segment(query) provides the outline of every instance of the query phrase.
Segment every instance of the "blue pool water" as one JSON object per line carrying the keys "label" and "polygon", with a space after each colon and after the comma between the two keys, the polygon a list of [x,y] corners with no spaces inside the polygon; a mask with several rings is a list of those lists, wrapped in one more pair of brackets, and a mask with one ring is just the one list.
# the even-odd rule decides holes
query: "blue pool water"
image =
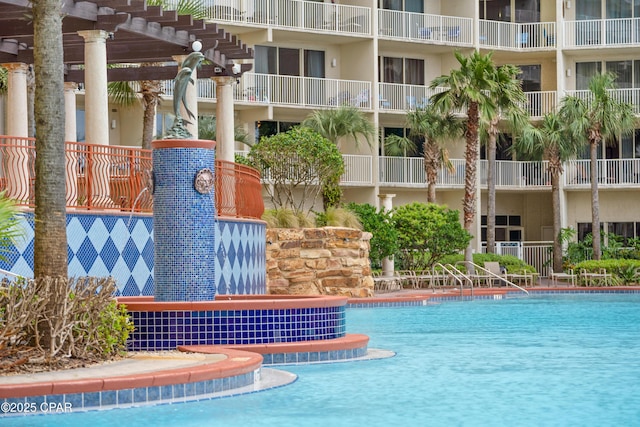
{"label": "blue pool water", "polygon": [[1,419],[2,427],[19,426],[200,426],[367,426],[640,426],[640,406],[637,402],[640,391],[640,295],[571,295],[457,302],[407,308],[349,309],[347,314],[348,331],[369,334],[371,347],[397,351],[397,356],[388,359],[332,364],[282,367],[300,376],[292,385],[263,392],[228,398],[191,403],[74,414]]}

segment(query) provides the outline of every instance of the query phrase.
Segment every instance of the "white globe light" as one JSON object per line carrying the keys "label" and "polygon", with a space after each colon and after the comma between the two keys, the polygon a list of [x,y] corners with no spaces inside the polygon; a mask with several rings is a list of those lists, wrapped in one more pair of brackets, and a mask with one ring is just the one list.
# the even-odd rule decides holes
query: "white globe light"
{"label": "white globe light", "polygon": [[192,50],[195,52],[199,52],[202,48],[202,43],[199,41],[197,40],[192,43]]}

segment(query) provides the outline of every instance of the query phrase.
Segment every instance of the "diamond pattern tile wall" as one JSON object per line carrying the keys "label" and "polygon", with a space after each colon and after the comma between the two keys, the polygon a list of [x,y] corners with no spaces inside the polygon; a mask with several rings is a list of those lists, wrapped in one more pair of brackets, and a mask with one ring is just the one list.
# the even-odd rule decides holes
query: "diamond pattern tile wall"
{"label": "diamond pattern tile wall", "polygon": [[[153,218],[146,216],[77,214],[67,214],[68,272],[70,276],[96,275],[101,276],[111,275],[116,281],[119,296],[152,296],[154,291],[153,280],[154,265],[153,252]],[[218,294],[266,294],[266,227],[264,223],[238,219],[219,219],[215,222],[217,247],[215,259],[215,271]],[[5,255],[6,259],[0,261],[0,268],[25,277],[33,277],[33,255],[34,217],[32,213],[26,213],[24,219],[25,238],[21,240]]]}

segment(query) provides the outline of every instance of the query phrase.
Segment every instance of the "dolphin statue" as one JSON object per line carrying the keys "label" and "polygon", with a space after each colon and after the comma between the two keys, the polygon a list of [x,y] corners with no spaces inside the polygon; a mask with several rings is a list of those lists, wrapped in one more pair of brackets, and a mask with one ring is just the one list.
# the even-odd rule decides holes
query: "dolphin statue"
{"label": "dolphin statue", "polygon": [[[194,114],[189,109],[186,100],[186,93],[189,83],[193,83],[191,76],[196,67],[201,63],[205,56],[200,52],[193,52],[182,62],[182,67],[178,72],[174,80],[173,108],[176,119],[182,119],[180,111],[180,102],[184,105],[188,118],[195,119]],[[183,121],[190,123],[186,120]]]}

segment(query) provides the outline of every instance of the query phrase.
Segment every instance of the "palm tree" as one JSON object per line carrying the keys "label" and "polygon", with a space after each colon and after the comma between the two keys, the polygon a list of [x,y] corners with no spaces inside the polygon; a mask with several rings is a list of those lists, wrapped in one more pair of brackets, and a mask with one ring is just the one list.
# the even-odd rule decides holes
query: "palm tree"
{"label": "palm tree", "polygon": [[68,268],[66,222],[65,175],[65,122],[64,109],[59,107],[64,104],[64,77],[62,23],[62,2],[55,0],[42,0],[33,3],[34,50],[35,94],[34,110],[36,126],[36,133],[35,188],[34,276],[38,278],[47,276],[54,277],[66,277]]}
{"label": "palm tree", "polygon": [[[198,119],[198,134],[200,139],[212,140],[216,141],[217,127],[217,122],[215,116],[200,116]],[[236,126],[234,129],[234,141],[244,144],[250,147],[254,144],[242,127]]]}
{"label": "palm tree", "polygon": [[635,119],[633,108],[630,104],[619,101],[612,97],[611,90],[616,88],[615,82],[616,76],[611,72],[593,76],[589,83],[590,96],[588,100],[573,96],[568,96],[563,99],[560,110],[560,115],[564,123],[568,123],[571,134],[589,145],[590,153],[590,174],[592,214],[593,259],[597,260],[601,259],[601,250],[597,160],[598,149],[601,142],[610,143],[622,136],[627,135],[635,129]]}
{"label": "palm tree", "polygon": [[300,124],[314,130],[327,139],[331,141],[340,147],[339,140],[344,137],[351,136],[354,140],[357,147],[359,143],[358,139],[359,135],[365,138],[370,147],[375,133],[375,128],[371,122],[359,108],[349,105],[342,105],[336,108],[330,109],[316,110]]}
{"label": "palm tree", "polygon": [[[303,126],[310,128],[338,146],[341,138],[349,136],[353,138],[357,147],[359,144],[358,137],[361,136],[365,138],[369,146],[375,133],[375,128],[362,111],[356,107],[348,105],[343,105],[333,109],[316,110],[300,124]],[[322,190],[323,196],[323,204],[325,209],[339,205],[342,195],[342,191],[339,185],[339,179],[335,182],[328,182]]]}
{"label": "palm tree", "polygon": [[[463,203],[463,224],[466,231],[473,235],[477,234],[472,229],[476,215],[476,174],[479,150],[479,135],[480,117],[494,117],[497,113],[497,109],[493,94],[498,84],[495,80],[496,68],[492,60],[492,53],[483,55],[478,52],[474,52],[468,57],[463,56],[460,52],[455,52],[455,56],[460,65],[460,69],[453,69],[449,75],[443,75],[434,79],[429,86],[433,89],[443,89],[438,93],[434,94],[431,98],[436,107],[443,112],[465,111],[466,115],[464,120],[465,130],[465,189]],[[472,262],[473,247],[471,241],[465,251],[465,261]]]}
{"label": "palm tree", "polygon": [[499,126],[501,119],[508,118],[507,123],[512,132],[517,132],[529,125],[529,116],[522,106],[526,101],[526,97],[521,88],[521,82],[515,77],[521,72],[518,67],[511,65],[504,65],[496,68],[494,78],[496,85],[495,90],[489,94],[493,99],[497,108],[495,115],[481,118],[481,134],[486,140],[486,154],[488,166],[487,171],[487,225],[486,248],[488,253],[495,253],[495,231],[496,197],[495,182],[497,138],[500,131]]}
{"label": "palm tree", "polygon": [[539,127],[527,126],[514,143],[513,148],[516,152],[532,156],[534,158],[548,160],[548,169],[551,180],[554,242],[553,241],[553,271],[559,273],[563,271],[563,264],[561,230],[560,181],[563,170],[563,162],[575,157],[583,143],[580,139],[572,138],[566,125],[557,113],[545,115]]}
{"label": "palm tree", "polygon": [[445,165],[449,171],[453,172],[453,166],[449,160],[449,153],[446,147],[447,144],[453,142],[463,134],[462,122],[454,117],[451,113],[444,114],[433,107],[433,104],[429,104],[426,108],[418,108],[407,113],[407,125],[411,130],[409,134],[424,137],[423,151],[425,176],[427,183],[427,202],[432,203],[436,203],[436,192],[437,174],[442,165]]}
{"label": "palm tree", "polygon": [[[143,116],[142,149],[151,149],[151,142],[155,136],[154,120],[162,91],[162,82],[157,80],[144,80],[137,82],[108,82],[108,91],[109,95],[116,104],[127,106],[131,106],[140,101],[143,107]],[[202,0],[180,0],[176,1],[168,0],[148,0],[147,4],[151,6],[161,6],[165,9],[174,9],[181,15],[192,15],[194,19],[202,19],[206,18],[207,8]],[[151,66],[158,65],[157,63],[144,63],[140,66]],[[137,96],[136,87],[139,87],[140,98]]]}

